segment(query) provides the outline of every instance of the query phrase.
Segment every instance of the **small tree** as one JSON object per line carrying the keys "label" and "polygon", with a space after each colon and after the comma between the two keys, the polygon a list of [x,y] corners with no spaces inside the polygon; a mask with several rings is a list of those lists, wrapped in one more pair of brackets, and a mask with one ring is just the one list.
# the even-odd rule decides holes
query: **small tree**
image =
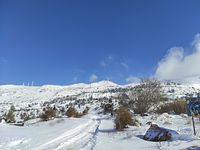
{"label": "small tree", "polygon": [[133,120],[131,114],[128,109],[122,106],[121,106],[117,109],[116,113],[115,124],[116,129],[118,130],[122,130],[128,126],[126,125],[131,125],[133,124]]}
{"label": "small tree", "polygon": [[157,104],[162,101],[166,100],[166,98],[163,92],[162,87],[160,81],[159,81],[155,79],[141,79],[141,80],[140,84],[134,87],[131,91],[131,92],[129,96],[130,98],[130,102],[132,102],[130,106],[134,111],[134,112],[142,115],[147,112],[148,112],[151,107],[156,107]]}

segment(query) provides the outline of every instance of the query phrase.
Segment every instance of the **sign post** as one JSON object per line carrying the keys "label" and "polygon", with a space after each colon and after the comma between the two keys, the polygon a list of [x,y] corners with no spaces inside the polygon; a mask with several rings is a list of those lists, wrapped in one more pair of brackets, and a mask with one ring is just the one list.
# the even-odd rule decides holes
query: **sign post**
{"label": "sign post", "polygon": [[196,137],[196,131],[195,127],[194,118],[192,114],[192,121],[194,134]]}
{"label": "sign post", "polygon": [[191,116],[192,116],[192,123],[194,134],[196,137],[196,133],[195,124],[194,117],[198,117],[200,114],[200,95],[198,92],[198,97],[192,98],[191,96],[188,100],[187,98],[187,103],[188,115]]}

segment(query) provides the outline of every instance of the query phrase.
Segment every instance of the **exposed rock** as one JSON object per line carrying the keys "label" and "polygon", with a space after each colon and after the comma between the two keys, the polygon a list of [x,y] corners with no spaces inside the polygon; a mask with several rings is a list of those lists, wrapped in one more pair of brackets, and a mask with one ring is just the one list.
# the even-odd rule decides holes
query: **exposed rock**
{"label": "exposed rock", "polygon": [[150,128],[147,131],[143,138],[145,139],[143,140],[154,141],[166,141],[171,140],[174,135],[178,135],[178,133],[176,131],[168,129],[161,127],[160,127],[156,124],[151,124]]}

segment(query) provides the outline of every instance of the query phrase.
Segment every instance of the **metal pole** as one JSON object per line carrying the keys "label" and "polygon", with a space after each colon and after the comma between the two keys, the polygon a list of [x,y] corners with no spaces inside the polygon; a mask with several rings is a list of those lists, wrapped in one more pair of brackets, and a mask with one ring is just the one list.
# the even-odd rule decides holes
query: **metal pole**
{"label": "metal pole", "polygon": [[194,134],[196,137],[196,132],[195,127],[194,118],[192,114],[192,121]]}

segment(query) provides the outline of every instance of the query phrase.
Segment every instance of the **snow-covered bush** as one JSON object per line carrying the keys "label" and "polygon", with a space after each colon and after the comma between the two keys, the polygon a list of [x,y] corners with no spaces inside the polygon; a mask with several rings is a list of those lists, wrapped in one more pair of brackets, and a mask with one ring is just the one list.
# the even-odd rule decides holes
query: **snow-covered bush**
{"label": "snow-covered bush", "polygon": [[134,123],[133,118],[132,120],[132,116],[128,109],[122,106],[120,106],[116,111],[116,117],[114,121],[115,121],[115,126],[117,130],[122,130],[128,126],[126,125],[133,125]]}
{"label": "snow-covered bush", "polygon": [[40,117],[43,121],[48,121],[48,120],[56,117],[56,110],[53,110],[55,109],[48,107],[50,108],[46,108],[44,112],[44,113],[41,114]]}
{"label": "snow-covered bush", "polygon": [[80,117],[81,116],[79,112],[74,108],[76,107],[69,107],[67,111],[66,112],[66,116],[71,117]]}
{"label": "snow-covered bush", "polygon": [[15,117],[14,113],[15,109],[14,105],[12,105],[9,110],[7,114],[5,115],[5,119],[7,123],[15,123]]}
{"label": "snow-covered bush", "polygon": [[83,110],[82,115],[84,115],[88,114],[89,108],[88,106]]}
{"label": "snow-covered bush", "polygon": [[24,120],[22,121],[25,122],[31,119],[35,119],[35,117],[32,113],[32,115],[30,115],[27,113],[21,113],[20,115],[20,119]]}

